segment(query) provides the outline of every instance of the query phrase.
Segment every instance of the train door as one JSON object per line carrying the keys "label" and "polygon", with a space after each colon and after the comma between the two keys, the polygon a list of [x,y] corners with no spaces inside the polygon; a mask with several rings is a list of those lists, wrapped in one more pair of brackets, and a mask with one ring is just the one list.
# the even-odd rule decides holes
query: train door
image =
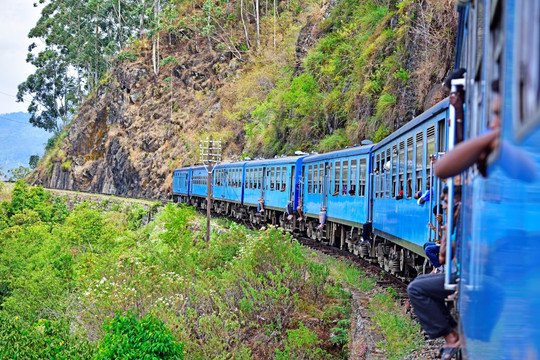
{"label": "train door", "polygon": [[328,196],[329,192],[332,191],[330,174],[331,172],[331,163],[325,161],[324,166],[324,179],[321,200],[321,207],[323,207],[327,208]]}
{"label": "train door", "polygon": [[289,202],[290,200],[294,201],[295,195],[294,191],[295,181],[295,169],[296,169],[295,165],[292,165],[291,169],[290,167],[289,186],[289,193],[288,198]]}

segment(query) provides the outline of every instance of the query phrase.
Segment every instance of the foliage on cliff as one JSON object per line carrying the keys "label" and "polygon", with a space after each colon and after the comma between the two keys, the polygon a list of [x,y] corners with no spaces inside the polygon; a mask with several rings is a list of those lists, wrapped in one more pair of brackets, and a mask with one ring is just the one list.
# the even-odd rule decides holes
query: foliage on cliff
{"label": "foliage on cliff", "polygon": [[453,0],[404,0],[278,1],[240,0],[228,1],[198,0],[189,2],[177,0],[169,2],[160,14],[160,27],[149,38],[135,39],[118,56],[112,67],[81,106],[73,122],[57,140],[32,177],[32,181],[55,187],[147,197],[166,197],[170,189],[172,168],[199,163],[199,141],[211,135],[223,141],[224,159],[290,154],[297,150],[329,151],[359,142],[364,139],[380,140],[444,96],[440,84],[453,65],[456,16]]}

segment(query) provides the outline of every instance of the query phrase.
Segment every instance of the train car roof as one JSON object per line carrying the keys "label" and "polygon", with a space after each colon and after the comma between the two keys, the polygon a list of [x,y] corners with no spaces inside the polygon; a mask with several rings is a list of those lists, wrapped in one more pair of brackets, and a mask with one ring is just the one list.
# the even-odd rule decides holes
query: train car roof
{"label": "train car roof", "polygon": [[283,157],[267,159],[253,160],[246,163],[246,166],[258,166],[267,164],[270,165],[288,164],[292,164],[296,163],[299,159],[302,159],[306,156],[286,156],[288,157]]}
{"label": "train car roof", "polygon": [[362,145],[338,150],[326,153],[307,156],[304,160],[304,162],[311,162],[343,157],[359,155],[360,154],[368,154],[373,147],[373,143],[369,145]]}
{"label": "train car roof", "polygon": [[239,161],[241,162],[227,162],[221,163],[215,166],[215,168],[226,168],[237,167],[241,167],[247,162],[243,161]]}
{"label": "train car roof", "polygon": [[373,150],[377,150],[391,142],[405,133],[416,127],[427,119],[440,113],[444,111],[448,108],[450,99],[446,98],[441,101],[430,108],[426,111],[409,122],[378,143],[374,145]]}

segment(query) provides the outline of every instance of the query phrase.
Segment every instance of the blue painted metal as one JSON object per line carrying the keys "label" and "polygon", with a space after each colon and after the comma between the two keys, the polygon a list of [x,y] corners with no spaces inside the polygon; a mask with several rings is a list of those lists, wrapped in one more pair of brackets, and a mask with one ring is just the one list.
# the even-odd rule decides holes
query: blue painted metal
{"label": "blue painted metal", "polygon": [[189,190],[190,168],[178,168],[173,173],[173,195],[189,195]]}
{"label": "blue painted metal", "polygon": [[226,163],[217,165],[214,169],[213,174],[213,198],[217,200],[227,200],[236,203],[243,204],[243,191],[245,162],[236,162],[234,163]]}
{"label": "blue painted metal", "polygon": [[[259,198],[263,197],[265,208],[285,211],[285,209],[289,201],[294,201],[295,209],[298,205],[299,196],[297,190],[299,187],[300,169],[303,157],[294,156],[296,157],[289,157],[250,161],[245,164],[246,174],[257,173],[263,174],[262,180],[259,187],[258,182],[256,188],[248,182],[248,186],[244,182],[244,191],[245,195],[244,202],[246,206],[257,206]],[[279,170],[279,180],[276,178]]]}
{"label": "blue painted metal", "polygon": [[[407,166],[403,163],[398,164],[393,160],[395,156],[391,155],[391,165],[389,169],[379,168],[379,175],[374,176],[374,186],[380,188],[382,182],[383,196],[374,196],[372,200],[374,208],[373,221],[374,232],[386,238],[390,238],[401,245],[419,254],[424,256],[423,244],[429,240],[429,229],[427,225],[430,217],[430,205],[427,201],[422,207],[413,196],[408,197],[405,178],[403,182],[403,199],[397,201],[393,188],[393,180],[395,175],[397,191],[399,191],[399,175],[398,166],[404,168],[404,176],[409,169],[415,179],[416,141],[416,134],[422,131],[422,188],[416,188],[416,181],[412,181],[412,195],[419,191],[423,194],[427,191],[426,187],[427,173],[425,165],[426,163],[427,129],[434,126],[436,131],[434,139],[438,139],[438,125],[440,121],[446,122],[448,115],[448,103],[447,98],[427,111],[404,126],[393,134],[374,146],[372,153],[372,162],[376,161],[376,155],[383,151],[386,155],[388,148],[393,153],[394,147],[399,148],[400,143],[407,144],[407,139],[412,137],[414,141],[412,159],[406,159],[407,150],[405,150],[405,162]],[[439,197],[434,188],[434,198]],[[435,149],[440,148],[436,140]],[[440,144],[443,149],[444,144]]]}
{"label": "blue painted metal", "polygon": [[[345,149],[323,154],[312,155],[303,159],[303,210],[306,215],[312,217],[318,217],[322,207],[326,207],[327,220],[339,223],[345,223],[359,228],[368,218],[369,161],[372,145]],[[344,178],[343,165],[346,160],[349,174],[345,185],[341,179],[336,194],[335,183],[335,165],[339,164],[340,179]],[[359,196],[360,192],[360,162],[365,161],[363,196]],[[313,170],[316,165],[317,177],[313,171],[312,178],[317,181],[310,181],[308,176],[310,165]],[[351,161],[356,161],[356,170],[354,174],[351,173]],[[355,196],[349,193],[353,185],[355,189]],[[351,184],[352,175],[356,181]],[[323,177],[321,182],[321,166]]]}
{"label": "blue painted metal", "polygon": [[[462,230],[460,298],[459,302],[462,343],[466,356],[471,359],[534,359],[540,357],[540,153],[540,129],[537,123],[520,137],[517,130],[520,126],[519,88],[518,83],[520,67],[516,55],[520,40],[518,31],[521,25],[518,16],[522,2],[514,1],[503,1],[504,16],[503,29],[505,43],[501,74],[502,104],[502,129],[499,153],[490,166],[487,179],[472,171],[468,171],[463,200],[463,226]],[[492,13],[491,2],[486,1],[486,21]],[[485,131],[485,117],[477,120],[483,127],[478,128],[478,133]],[[492,66],[488,55],[485,67]]]}

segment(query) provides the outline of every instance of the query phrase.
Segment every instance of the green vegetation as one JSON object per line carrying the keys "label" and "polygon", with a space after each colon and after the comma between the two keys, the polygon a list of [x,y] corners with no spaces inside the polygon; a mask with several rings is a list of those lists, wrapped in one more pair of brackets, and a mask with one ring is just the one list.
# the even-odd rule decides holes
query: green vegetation
{"label": "green vegetation", "polygon": [[386,350],[389,359],[401,359],[413,350],[419,348],[424,341],[424,338],[420,332],[420,324],[414,324],[409,315],[399,311],[399,302],[396,302],[395,291],[390,287],[387,293],[381,293],[377,294],[371,299],[369,308],[372,312],[372,319],[380,328],[385,340],[377,345]]}
{"label": "green vegetation", "polygon": [[[163,208],[155,221],[141,227],[143,212],[138,206],[117,206],[106,214],[98,208],[109,204],[82,203],[70,211],[64,198],[54,198],[40,187],[31,188],[20,181],[14,185],[10,198],[2,201],[0,209],[0,358],[41,359],[110,359],[127,358],[214,359],[218,358],[249,359],[272,353],[275,359],[341,359],[347,357],[351,307],[350,287],[364,292],[373,290],[373,280],[346,262],[324,259],[304,249],[289,236],[273,228],[260,232],[251,231],[224,219],[214,225],[227,230],[212,233],[210,243],[205,242],[205,227],[192,209],[169,204]],[[418,328],[411,327],[411,320],[401,314],[392,295],[374,295],[370,307],[386,339],[380,346],[394,358],[411,350],[418,344]]]}

